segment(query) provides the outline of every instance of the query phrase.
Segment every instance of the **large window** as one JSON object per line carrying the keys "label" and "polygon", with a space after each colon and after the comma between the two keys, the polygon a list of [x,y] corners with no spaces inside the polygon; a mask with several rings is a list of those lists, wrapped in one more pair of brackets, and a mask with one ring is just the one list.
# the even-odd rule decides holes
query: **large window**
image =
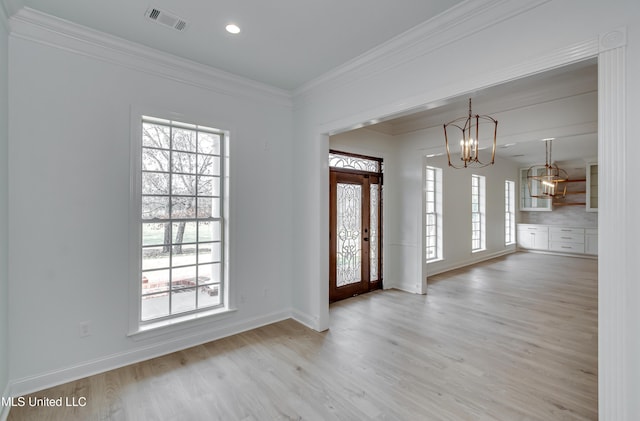
{"label": "large window", "polygon": [[138,177],[137,181],[140,261],[138,271],[139,325],[225,307],[226,268],[225,261],[225,225],[228,179],[227,133],[217,129],[144,116],[141,123],[142,131],[137,151]]}
{"label": "large window", "polygon": [[515,182],[507,180],[505,182],[505,244],[507,245],[514,244],[516,240],[515,237],[515,199],[514,195],[515,191]]}
{"label": "large window", "polygon": [[485,176],[472,175],[472,251],[480,251],[485,249]]}
{"label": "large window", "polygon": [[425,179],[426,183],[425,188],[425,211],[426,259],[427,263],[442,259],[442,169],[434,167],[427,166],[425,172]]}

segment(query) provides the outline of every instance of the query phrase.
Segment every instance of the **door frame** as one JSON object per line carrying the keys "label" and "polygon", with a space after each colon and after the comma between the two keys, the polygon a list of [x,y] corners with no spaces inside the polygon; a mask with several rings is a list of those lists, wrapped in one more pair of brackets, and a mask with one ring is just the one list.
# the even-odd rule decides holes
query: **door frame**
{"label": "door frame", "polygon": [[[379,172],[365,171],[351,168],[329,167],[329,298],[329,302],[335,302],[356,295],[383,288],[383,275],[382,271],[383,255],[383,247],[382,243],[383,235],[383,199],[382,195],[383,175],[383,159],[375,157],[334,150],[330,150],[330,154],[337,154],[355,158],[360,158],[379,162]],[[344,178],[347,183],[351,180],[357,185],[361,179],[370,180],[374,177],[379,187],[379,197],[377,209],[377,228],[375,236],[378,245],[377,268],[377,280],[371,281],[370,276],[371,272],[369,247],[371,236],[370,215],[366,219],[370,222],[365,224],[365,217],[362,218],[362,231],[369,231],[364,233],[361,240],[362,254],[362,278],[361,282],[341,287],[335,286],[336,280],[336,260],[337,252],[336,248],[335,229],[337,214],[335,210],[337,203],[337,192],[334,188],[338,182],[338,178]],[[362,195],[363,204],[371,213],[370,204],[370,182],[365,182]],[[339,294],[338,288],[342,289]]]}
{"label": "door frame", "polygon": [[[627,290],[631,288],[634,270],[627,264],[633,260],[627,256],[633,242],[631,216],[627,209],[630,187],[625,166],[628,147],[626,132],[627,105],[626,26],[606,32],[595,33],[581,41],[537,53],[528,61],[488,72],[473,80],[448,86],[444,90],[419,93],[360,112],[345,113],[328,123],[319,124],[314,132],[314,150],[318,164],[313,178],[316,186],[322,191],[326,188],[327,166],[319,164],[329,149],[329,136],[364,126],[364,122],[409,112],[447,98],[471,92],[470,88],[479,89],[596,57],[598,61],[598,157],[603,169],[598,185],[611,187],[602,190],[604,206],[598,212],[599,240],[599,265],[598,269],[599,301],[598,321],[599,403],[600,418],[614,418],[620,414],[620,408],[630,408],[632,403],[626,392],[628,367],[627,351],[634,349],[625,341],[630,313],[624,304],[628,297]],[[320,332],[328,329],[330,324],[326,285],[326,274],[317,265],[319,272],[310,283],[313,300],[309,315],[301,319]],[[313,249],[320,263],[327,261],[328,247],[322,238],[327,228],[328,196],[322,195],[318,203],[323,224],[312,231],[314,239],[325,244]]]}

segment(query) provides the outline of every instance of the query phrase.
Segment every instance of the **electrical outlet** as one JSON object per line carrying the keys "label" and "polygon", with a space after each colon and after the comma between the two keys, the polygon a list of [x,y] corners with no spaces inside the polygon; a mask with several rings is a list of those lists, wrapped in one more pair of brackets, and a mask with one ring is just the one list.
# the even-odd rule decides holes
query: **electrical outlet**
{"label": "electrical outlet", "polygon": [[91,335],[91,321],[85,321],[79,323],[79,336],[82,338],[86,337]]}

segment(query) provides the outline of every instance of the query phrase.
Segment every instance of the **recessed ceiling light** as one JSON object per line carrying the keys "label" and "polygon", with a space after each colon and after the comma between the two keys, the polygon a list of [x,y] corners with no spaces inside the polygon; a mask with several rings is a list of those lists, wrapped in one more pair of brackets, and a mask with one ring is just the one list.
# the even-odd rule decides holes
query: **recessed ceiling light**
{"label": "recessed ceiling light", "polygon": [[240,29],[237,25],[233,24],[228,24],[225,28],[227,32],[228,32],[232,34],[236,34],[240,33]]}

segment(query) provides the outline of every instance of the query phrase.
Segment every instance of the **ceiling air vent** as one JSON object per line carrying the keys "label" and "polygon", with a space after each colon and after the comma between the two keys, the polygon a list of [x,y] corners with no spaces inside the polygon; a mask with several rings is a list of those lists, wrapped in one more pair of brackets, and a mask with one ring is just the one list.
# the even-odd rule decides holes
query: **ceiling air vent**
{"label": "ceiling air vent", "polygon": [[156,8],[150,8],[146,11],[145,16],[151,20],[160,24],[170,27],[179,31],[181,31],[185,29],[187,25],[186,21],[172,14],[165,11],[160,10]]}

